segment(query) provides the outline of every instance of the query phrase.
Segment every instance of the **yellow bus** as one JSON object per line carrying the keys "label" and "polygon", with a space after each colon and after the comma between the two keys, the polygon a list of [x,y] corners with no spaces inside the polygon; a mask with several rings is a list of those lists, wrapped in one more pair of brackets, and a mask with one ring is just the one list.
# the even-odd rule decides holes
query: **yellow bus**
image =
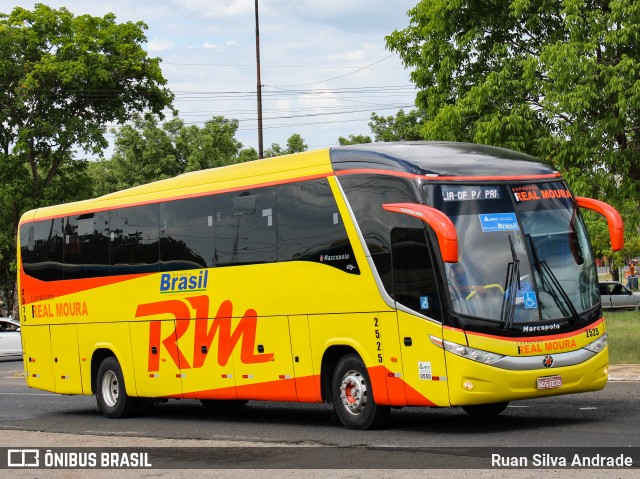
{"label": "yellow bus", "polygon": [[616,210],[600,201],[574,197],[559,172],[536,158],[508,150],[481,145],[440,142],[406,142],[337,147],[190,173],[89,200],[28,211],[21,219],[18,244],[20,318],[28,386],[62,394],[96,395],[99,409],[110,419],[135,415],[145,403],[192,397],[214,411],[250,401],[328,402],[346,428],[363,429],[381,426],[392,407],[417,406],[437,407],[460,406],[469,414],[498,415],[510,401],[603,389],[607,381],[608,351],[594,259],[579,207],[595,210],[607,217],[614,251],[623,247],[622,222]]}

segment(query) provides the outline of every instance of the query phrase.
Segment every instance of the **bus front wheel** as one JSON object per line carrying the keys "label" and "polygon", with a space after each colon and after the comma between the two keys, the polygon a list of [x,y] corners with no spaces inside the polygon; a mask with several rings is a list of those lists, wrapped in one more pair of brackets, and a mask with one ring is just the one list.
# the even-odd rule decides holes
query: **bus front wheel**
{"label": "bus front wheel", "polygon": [[358,355],[350,354],[340,359],[334,372],[332,387],[333,404],[336,413],[343,425],[350,429],[369,429],[379,427],[384,423],[391,409],[387,406],[381,406],[375,403],[373,391],[366,367]]}
{"label": "bus front wheel", "polygon": [[104,359],[100,365],[98,371],[96,383],[96,396],[98,408],[105,416],[115,419],[129,417],[136,412],[138,404],[138,399],[127,395],[126,392],[124,379],[121,367],[115,357],[111,356]]}

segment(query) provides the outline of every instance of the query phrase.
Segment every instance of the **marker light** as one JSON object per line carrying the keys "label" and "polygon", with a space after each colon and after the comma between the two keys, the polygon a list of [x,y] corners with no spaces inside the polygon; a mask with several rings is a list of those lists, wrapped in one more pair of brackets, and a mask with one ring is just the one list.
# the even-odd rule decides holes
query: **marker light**
{"label": "marker light", "polygon": [[608,334],[606,333],[600,337],[599,338],[583,348],[586,349],[592,352],[597,353],[598,353],[604,349],[607,345],[608,338]]}
{"label": "marker light", "polygon": [[504,357],[505,356],[458,344],[447,340],[442,340],[438,338],[431,337],[432,342],[437,345],[444,348],[445,350],[462,357],[476,361],[485,364],[492,364]]}

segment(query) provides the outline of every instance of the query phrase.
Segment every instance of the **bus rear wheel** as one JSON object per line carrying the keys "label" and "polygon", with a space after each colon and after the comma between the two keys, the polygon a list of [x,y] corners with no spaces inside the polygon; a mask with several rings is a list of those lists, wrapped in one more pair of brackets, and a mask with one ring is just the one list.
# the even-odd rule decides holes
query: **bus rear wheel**
{"label": "bus rear wheel", "polygon": [[366,367],[358,355],[350,354],[340,359],[334,372],[332,387],[332,393],[334,409],[338,417],[345,427],[352,429],[372,429],[382,426],[388,417],[390,410],[389,406],[381,406],[375,403],[373,391]]}
{"label": "bus rear wheel", "polygon": [[114,419],[130,417],[137,411],[139,402],[138,398],[131,397],[126,394],[125,382],[121,367],[115,357],[111,356],[104,359],[99,367],[96,382],[96,397],[99,410],[106,416]]}
{"label": "bus rear wheel", "polygon": [[506,408],[510,402],[506,401],[508,402],[503,402],[486,404],[472,405],[462,406],[463,410],[468,414],[474,417],[493,417],[498,415],[503,412]]}

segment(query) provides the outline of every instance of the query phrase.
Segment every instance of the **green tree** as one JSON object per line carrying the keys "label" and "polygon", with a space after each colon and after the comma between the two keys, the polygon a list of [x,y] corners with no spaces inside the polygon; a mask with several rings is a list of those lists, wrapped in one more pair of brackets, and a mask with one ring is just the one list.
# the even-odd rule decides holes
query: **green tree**
{"label": "green tree", "polygon": [[387,44],[412,71],[411,78],[419,89],[416,102],[425,116],[422,131],[425,139],[468,141],[512,148],[552,161],[569,180],[576,193],[605,199],[624,213],[630,248],[625,252],[633,257],[639,252],[632,248],[640,224],[637,206],[629,208],[629,201],[640,193],[640,47],[640,3],[635,0],[496,0],[486,1],[456,0],[424,0],[409,11],[410,25],[387,36]]}
{"label": "green tree", "polygon": [[266,158],[301,152],[308,150],[308,145],[304,141],[300,134],[294,133],[288,139],[286,148],[282,148],[278,143],[273,143],[270,148],[264,151],[264,157]]}
{"label": "green tree", "polygon": [[11,233],[1,237],[0,241],[11,240],[11,246],[0,244],[0,283],[10,289],[15,282],[15,237],[19,217],[27,208],[80,198],[87,192],[79,187],[77,175],[85,164],[74,159],[75,148],[96,154],[108,145],[105,136],[108,123],[125,122],[132,112],[150,110],[158,114],[172,102],[173,95],[166,89],[157,58],[149,58],[142,46],[146,41],[144,22],[117,24],[113,13],[103,17],[75,16],[64,8],[57,10],[38,3],[32,11],[17,7],[9,14],[0,14],[0,144],[0,170],[4,181],[11,181],[13,185],[0,191],[2,229]]}
{"label": "green tree", "polygon": [[175,117],[161,125],[157,116],[150,113],[144,115],[134,115],[132,122],[114,131],[116,137],[114,152],[111,159],[92,163],[89,167],[94,186],[93,195],[97,196],[127,188],[175,176],[183,173],[257,159],[257,152],[253,149],[242,149],[242,145],[235,137],[239,125],[237,120],[229,120],[220,116],[215,117],[208,121],[201,127],[194,125],[186,126],[182,120]]}
{"label": "green tree", "polygon": [[348,138],[343,137],[339,137],[338,140],[339,145],[344,146],[349,145],[353,145],[371,143],[372,141],[371,137],[367,135],[356,135],[350,134]]}
{"label": "green tree", "polygon": [[423,119],[419,110],[412,110],[405,114],[404,110],[400,110],[395,116],[382,116],[372,113],[369,125],[374,135],[376,141],[408,141],[423,140],[424,137],[421,131]]}

